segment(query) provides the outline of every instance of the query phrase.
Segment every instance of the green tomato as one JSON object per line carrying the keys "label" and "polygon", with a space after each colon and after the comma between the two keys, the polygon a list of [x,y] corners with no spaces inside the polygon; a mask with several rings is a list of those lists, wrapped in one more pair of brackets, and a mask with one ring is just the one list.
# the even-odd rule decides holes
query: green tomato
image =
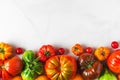
{"label": "green tomato", "polygon": [[105,69],[105,72],[100,76],[98,80],[117,80],[117,79],[116,75],[112,73],[112,72],[107,69]]}

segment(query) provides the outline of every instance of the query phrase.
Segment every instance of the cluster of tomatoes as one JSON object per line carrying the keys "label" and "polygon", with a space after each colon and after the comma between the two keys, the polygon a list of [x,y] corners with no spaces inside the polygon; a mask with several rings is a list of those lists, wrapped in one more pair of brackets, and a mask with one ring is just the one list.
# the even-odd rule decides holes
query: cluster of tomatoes
{"label": "cluster of tomatoes", "polygon": [[[110,48],[106,47],[103,47],[103,46],[96,49],[95,49],[91,47],[87,47],[84,49],[82,45],[78,43],[72,46],[70,50],[71,50],[74,55],[78,56],[78,58],[77,60],[72,56],[65,54],[66,53],[66,49],[62,47],[55,49],[56,48],[52,45],[42,45],[37,52],[36,55],[39,58],[40,62],[44,63],[45,74],[42,74],[44,75],[37,78],[35,79],[38,80],[42,80],[40,79],[49,80],[64,80],[62,79],[68,80],[66,79],[71,80],[72,77],[72,80],[89,80],[98,78],[100,76],[101,72],[104,67],[103,63],[105,62],[110,70],[117,75],[120,76],[120,70],[117,69],[120,69],[118,66],[116,67],[117,64],[118,65],[120,63],[120,59],[118,56],[117,59],[115,59],[113,58],[117,56],[115,55],[119,55],[120,57],[120,50],[116,49],[119,48],[119,42],[117,41],[115,41],[111,42],[111,43],[111,47],[116,50],[112,52],[111,52]],[[16,48],[15,49],[15,53],[19,55],[24,53],[25,52],[24,48],[20,47]],[[4,48],[0,48],[0,54],[3,53],[5,53],[4,50]],[[17,59],[19,60],[17,56],[15,59],[9,61],[8,60],[5,62],[15,61],[16,58]],[[2,72],[0,69],[0,77],[2,77]],[[7,53],[10,53],[8,52],[3,56],[10,56]],[[11,49],[11,48],[12,47],[8,48],[9,46],[8,45],[6,49]],[[3,59],[6,57],[1,57],[1,54],[0,57],[2,59]],[[114,64],[112,63],[113,60],[116,63]],[[92,72],[92,70],[97,70],[94,72]],[[90,75],[89,76],[85,74],[89,74],[90,72]],[[80,72],[76,71],[79,70],[80,70]],[[22,80],[22,78],[18,79],[21,80]],[[1,45],[0,47],[2,47]],[[7,50],[9,51],[11,50]],[[1,67],[1,63],[0,65]],[[79,68],[81,69],[78,69]],[[92,69],[89,69],[90,68]]]}

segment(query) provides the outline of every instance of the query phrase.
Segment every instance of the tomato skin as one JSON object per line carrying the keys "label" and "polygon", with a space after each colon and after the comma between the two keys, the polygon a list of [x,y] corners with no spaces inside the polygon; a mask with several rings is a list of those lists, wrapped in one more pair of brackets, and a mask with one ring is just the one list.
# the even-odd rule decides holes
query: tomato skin
{"label": "tomato skin", "polygon": [[22,61],[18,56],[14,56],[14,57],[5,61],[4,64],[6,71],[8,71],[8,73],[12,75],[13,76],[14,76],[20,73],[23,67],[23,65]]}
{"label": "tomato skin", "polygon": [[80,56],[83,52],[83,47],[78,43],[76,44],[73,46],[72,45],[72,49],[71,49],[74,55],[75,54],[76,56]]}
{"label": "tomato skin", "polygon": [[115,49],[119,47],[119,43],[117,41],[113,41],[111,44],[111,47]]}
{"label": "tomato skin", "polygon": [[95,56],[99,61],[103,61],[107,59],[110,54],[110,49],[107,47],[100,47],[96,49],[94,53]]}
{"label": "tomato skin", "polygon": [[64,55],[56,55],[58,56],[54,56],[48,59],[45,64],[45,68],[46,74],[48,77],[49,78],[52,80],[68,80],[72,78],[76,75],[77,67],[76,61],[72,56]]}
{"label": "tomato skin", "polygon": [[18,54],[22,54],[23,52],[23,48],[19,47],[20,48],[16,48],[16,53]]}
{"label": "tomato skin", "polygon": [[88,47],[84,50],[88,53],[92,53],[93,51],[94,50],[90,47]]}
{"label": "tomato skin", "polygon": [[65,53],[65,49],[63,48],[59,48],[58,50],[58,54],[63,55]]}
{"label": "tomato skin", "polygon": [[54,47],[51,45],[43,45],[39,50],[37,54],[38,58],[39,56],[40,61],[44,62],[50,57],[55,55],[56,54],[55,51]]}
{"label": "tomato skin", "polygon": [[116,73],[120,73],[120,50],[116,50],[118,51],[115,51],[108,57],[107,62],[108,67],[112,72]]}
{"label": "tomato skin", "polygon": [[2,80],[11,80],[12,76],[4,69],[2,69]]}

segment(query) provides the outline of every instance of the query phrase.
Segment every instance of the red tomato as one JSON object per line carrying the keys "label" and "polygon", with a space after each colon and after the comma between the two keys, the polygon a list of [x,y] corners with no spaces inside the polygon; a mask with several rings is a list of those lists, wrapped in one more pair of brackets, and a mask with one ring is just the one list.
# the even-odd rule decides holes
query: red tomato
{"label": "red tomato", "polygon": [[55,55],[55,50],[53,46],[51,45],[43,45],[39,50],[37,54],[38,58],[39,56],[40,61],[44,62],[50,57]]}
{"label": "red tomato", "polygon": [[[3,65],[0,65],[0,66],[2,70],[2,79],[4,80],[8,80],[12,77],[18,75],[20,73],[21,73],[23,67],[23,63],[21,59],[17,56],[15,56],[9,59],[4,61]],[[0,62],[1,64],[1,60]]]}
{"label": "red tomato", "polygon": [[93,51],[94,50],[90,47],[88,47],[84,50],[88,53],[92,53]]}
{"label": "red tomato", "polygon": [[76,75],[77,67],[76,59],[71,56],[65,55],[56,55],[58,56],[54,56],[48,59],[45,64],[45,68],[46,74],[48,77],[49,78],[52,80],[69,80],[75,76]]}
{"label": "red tomato", "polygon": [[111,44],[111,47],[115,49],[119,47],[119,43],[117,41],[113,41]]}
{"label": "red tomato", "polygon": [[16,49],[16,53],[18,54],[22,54],[23,52],[23,48],[19,48],[21,47],[17,48]]}
{"label": "red tomato", "polygon": [[2,69],[2,80],[11,80],[12,76],[4,69]]}
{"label": "red tomato", "polygon": [[118,51],[115,51],[109,56],[107,60],[107,64],[110,70],[114,72],[115,73],[120,73],[120,50],[116,50]]}
{"label": "red tomato", "polygon": [[65,53],[65,49],[63,48],[59,48],[58,50],[58,54],[62,55],[63,54]]}
{"label": "red tomato", "polygon": [[0,69],[0,78],[2,78],[2,69]]}

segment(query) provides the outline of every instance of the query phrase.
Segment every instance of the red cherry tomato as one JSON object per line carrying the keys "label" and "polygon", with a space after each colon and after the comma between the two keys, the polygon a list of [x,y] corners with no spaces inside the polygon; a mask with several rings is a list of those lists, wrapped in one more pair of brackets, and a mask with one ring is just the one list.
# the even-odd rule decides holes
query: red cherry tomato
{"label": "red cherry tomato", "polygon": [[58,50],[58,54],[62,55],[63,54],[65,53],[65,49],[63,48],[59,48]]}
{"label": "red cherry tomato", "polygon": [[84,50],[88,53],[92,53],[93,51],[94,50],[90,47],[88,47]]}
{"label": "red cherry tomato", "polygon": [[18,54],[22,54],[23,52],[23,48],[19,48],[21,47],[17,48],[16,49],[16,53]]}
{"label": "red cherry tomato", "polygon": [[119,43],[117,41],[113,41],[111,44],[111,47],[115,49],[119,47]]}

